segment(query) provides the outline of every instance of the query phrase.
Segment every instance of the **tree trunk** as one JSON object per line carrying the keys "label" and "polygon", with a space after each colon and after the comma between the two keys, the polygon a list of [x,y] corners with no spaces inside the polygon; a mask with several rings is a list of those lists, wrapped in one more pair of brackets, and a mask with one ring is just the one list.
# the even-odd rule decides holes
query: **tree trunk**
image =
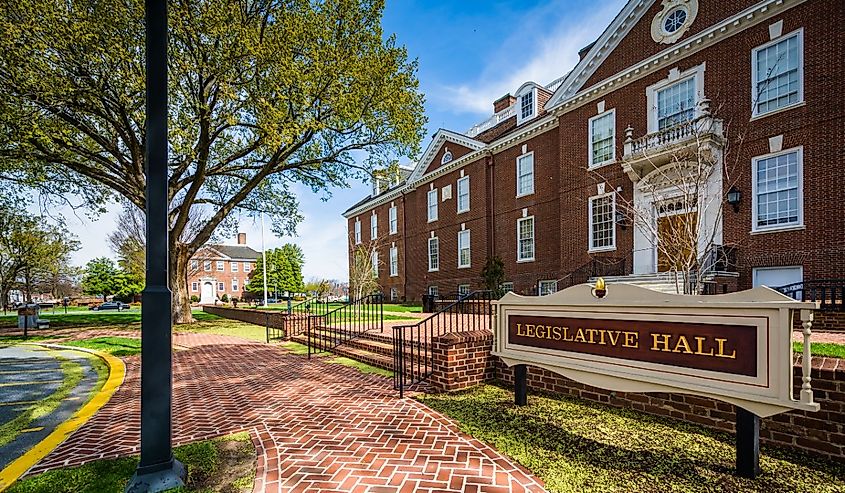
{"label": "tree trunk", "polygon": [[187,270],[189,259],[187,246],[181,243],[177,242],[172,247],[170,252],[169,267],[169,283],[172,294],[172,320],[173,324],[186,324],[195,322],[192,315],[187,282]]}

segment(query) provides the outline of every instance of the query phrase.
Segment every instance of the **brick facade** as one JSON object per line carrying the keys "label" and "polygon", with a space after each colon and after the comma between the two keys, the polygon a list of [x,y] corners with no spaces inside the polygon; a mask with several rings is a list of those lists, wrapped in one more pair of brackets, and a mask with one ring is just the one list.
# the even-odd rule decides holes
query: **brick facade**
{"label": "brick facade", "polygon": [[[722,2],[698,0],[698,16],[675,44],[657,44],[650,35],[651,22],[663,8],[660,2],[638,3],[645,12],[610,53],[603,55],[574,96],[548,100],[543,90],[537,117],[518,124],[513,115],[472,136],[439,133],[416,167],[420,170],[397,188],[365,200],[346,212],[351,235],[356,217],[362,222],[362,232],[366,239],[370,213],[377,211],[380,231],[387,226],[387,206],[395,201],[401,218],[398,236],[386,239],[378,258],[388,259],[387,244],[399,244],[400,274],[395,278],[386,277],[387,264],[378,276],[384,293],[396,288],[402,298],[417,300],[433,285],[442,293],[456,292],[459,285],[482,286],[481,269],[489,256],[499,256],[505,263],[506,280],[520,293],[536,294],[539,280],[561,280],[560,289],[580,267],[593,261],[624,264],[624,273],[635,272],[635,228],[630,217],[613,225],[616,248],[598,253],[589,252],[590,197],[615,190],[617,203],[633,201],[637,183],[624,171],[626,128],[635,140],[649,133],[648,87],[695,68],[703,79],[703,94],[696,94],[699,101],[709,98],[711,115],[723,122],[724,143],[719,145],[722,194],[733,186],[743,194],[737,210],[723,203],[718,224],[723,233],[716,243],[736,248],[738,279],[721,279],[716,290],[751,288],[756,268],[802,266],[804,279],[845,278],[845,215],[838,212],[845,200],[845,188],[837,184],[845,158],[841,144],[845,139],[845,107],[838,89],[845,80],[845,35],[839,26],[845,25],[845,5],[834,0],[787,1],[769,6],[730,24],[738,27],[700,43],[694,37],[725,23],[740,11],[760,2]],[[803,222],[799,227],[752,234],[753,160],[779,148],[801,148],[803,156],[801,179]],[[799,104],[752,119],[752,53],[754,49],[800,30],[803,38],[803,99]],[[588,120],[611,109],[615,111],[614,142],[616,160],[595,169],[588,168]],[[517,263],[516,221],[524,215],[535,217],[535,260]],[[534,152],[534,194],[516,197],[516,160],[523,152]],[[463,228],[471,230],[472,263],[469,269],[457,269],[457,234]],[[467,213],[455,214],[457,183],[461,172],[471,180],[471,210]],[[433,232],[440,240],[440,270],[428,272],[428,240]],[[428,223],[426,196],[431,187],[438,189],[439,220]],[[665,49],[670,52],[639,72],[619,75]],[[518,111],[519,98],[498,99],[496,110],[505,112],[504,100]],[[454,156],[452,163],[440,164],[446,146]],[[452,198],[443,200],[441,191],[451,185]],[[581,62],[589,64],[591,50]]]}
{"label": "brick facade", "polygon": [[197,296],[202,304],[208,304],[220,299],[225,294],[229,298],[243,298],[246,286],[254,273],[260,253],[246,246],[246,235],[241,233],[238,238],[239,243],[235,245],[208,245],[201,248],[192,256],[188,263],[187,282],[189,296]]}
{"label": "brick facade", "polygon": [[[845,460],[845,360],[813,358],[811,371],[814,399],[821,407],[819,412],[794,411],[761,419],[760,437],[763,443],[804,451],[838,460]],[[692,395],[659,393],[636,393],[614,392],[582,384],[541,368],[528,366],[528,387],[531,392],[544,392],[575,397],[616,407],[633,409],[651,414],[680,420],[731,433],[735,431],[735,409],[732,404]],[[491,380],[497,380],[513,386],[513,371],[491,354],[493,338],[491,331],[452,334],[438,339],[432,343],[433,371],[430,381],[436,391],[453,391],[463,389]],[[797,355],[794,370],[794,395],[799,394],[801,382],[801,359]]]}

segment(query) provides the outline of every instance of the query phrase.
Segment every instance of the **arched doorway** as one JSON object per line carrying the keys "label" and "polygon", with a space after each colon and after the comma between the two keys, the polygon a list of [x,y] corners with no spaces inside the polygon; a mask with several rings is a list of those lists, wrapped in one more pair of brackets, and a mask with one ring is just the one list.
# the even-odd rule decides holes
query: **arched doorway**
{"label": "arched doorway", "polygon": [[202,284],[201,297],[200,304],[213,304],[215,300],[214,297],[214,284],[210,281],[203,281]]}

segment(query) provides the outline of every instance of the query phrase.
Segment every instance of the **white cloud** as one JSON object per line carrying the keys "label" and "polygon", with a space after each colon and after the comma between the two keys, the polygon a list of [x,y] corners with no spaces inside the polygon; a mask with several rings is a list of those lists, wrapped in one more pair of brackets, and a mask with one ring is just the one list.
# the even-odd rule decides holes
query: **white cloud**
{"label": "white cloud", "polygon": [[[510,37],[504,40],[495,57],[475,80],[452,86],[446,85],[432,95],[433,99],[445,102],[452,111],[476,113],[483,115],[492,114],[492,102],[508,93],[512,93],[524,83],[530,81],[545,85],[569,72],[578,63],[578,51],[598,38],[620,9],[624,1],[614,0],[585,16],[581,15],[588,7],[582,6],[548,4],[525,14],[523,18],[514,22],[513,26],[523,26]],[[527,44],[523,38],[537,28],[542,29],[542,20],[551,16],[560,16],[563,9],[569,10],[554,26]],[[596,4],[591,3],[589,8],[594,9]]]}

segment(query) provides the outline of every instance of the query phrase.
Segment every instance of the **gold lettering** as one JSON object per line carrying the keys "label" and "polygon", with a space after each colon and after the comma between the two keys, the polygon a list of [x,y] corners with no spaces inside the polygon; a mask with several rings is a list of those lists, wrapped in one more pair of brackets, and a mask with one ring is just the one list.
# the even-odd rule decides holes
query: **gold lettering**
{"label": "gold lettering", "polygon": [[[653,344],[652,345],[651,350],[655,351],[659,351],[670,352],[669,345],[670,334],[652,333]],[[659,347],[661,344],[663,347],[661,350]],[[663,340],[658,341],[659,338]]]}
{"label": "gold lettering", "polygon": [[535,325],[536,324],[526,324],[526,336],[529,337],[535,337],[534,331]]}
{"label": "gold lettering", "polygon": [[611,344],[612,346],[616,346],[618,342],[620,334],[620,331],[616,330],[618,331],[612,331],[608,332],[608,336]]}
{"label": "gold lettering", "polygon": [[544,338],[545,336],[545,326],[537,324],[535,328],[535,333],[537,338]]}
{"label": "gold lettering", "polygon": [[625,338],[625,342],[623,343],[623,347],[638,348],[638,332],[633,332],[628,331],[624,332]]}
{"label": "gold lettering", "polygon": [[600,338],[599,343],[601,345],[606,345],[605,340],[605,333],[608,331],[604,330],[600,330],[602,331],[599,331]]}
{"label": "gold lettering", "polygon": [[697,355],[714,356],[714,352],[713,348],[710,348],[709,352],[705,353],[703,350],[703,342],[708,338],[701,336],[696,336],[695,339],[697,343],[697,349],[695,353]]}
{"label": "gold lettering", "polygon": [[523,331],[523,328],[521,323],[516,323],[517,331],[516,335],[521,337],[525,335]]}
{"label": "gold lettering", "polygon": [[727,339],[721,338],[714,338],[718,345],[718,353],[714,356],[723,358],[736,359],[736,350],[733,350],[729,356],[724,353],[724,343],[727,342]]}
{"label": "gold lettering", "polygon": [[[684,335],[679,335],[678,339],[672,352],[678,353],[682,352],[687,354],[691,354],[693,353],[690,347],[689,343],[687,339]],[[683,346],[683,349],[680,348]]]}
{"label": "gold lettering", "polygon": [[579,342],[586,343],[586,341],[583,330],[582,328],[578,328],[575,338],[574,337],[575,342]]}
{"label": "gold lettering", "polygon": [[589,336],[589,343],[591,344],[595,344],[594,337],[598,330],[594,329],[587,329],[587,332]]}
{"label": "gold lettering", "polygon": [[572,342],[573,340],[573,338],[572,337],[568,337],[569,331],[569,327],[564,327],[563,330],[563,340],[567,342]]}
{"label": "gold lettering", "polygon": [[553,339],[557,341],[561,339],[561,328],[556,326],[552,328]]}

